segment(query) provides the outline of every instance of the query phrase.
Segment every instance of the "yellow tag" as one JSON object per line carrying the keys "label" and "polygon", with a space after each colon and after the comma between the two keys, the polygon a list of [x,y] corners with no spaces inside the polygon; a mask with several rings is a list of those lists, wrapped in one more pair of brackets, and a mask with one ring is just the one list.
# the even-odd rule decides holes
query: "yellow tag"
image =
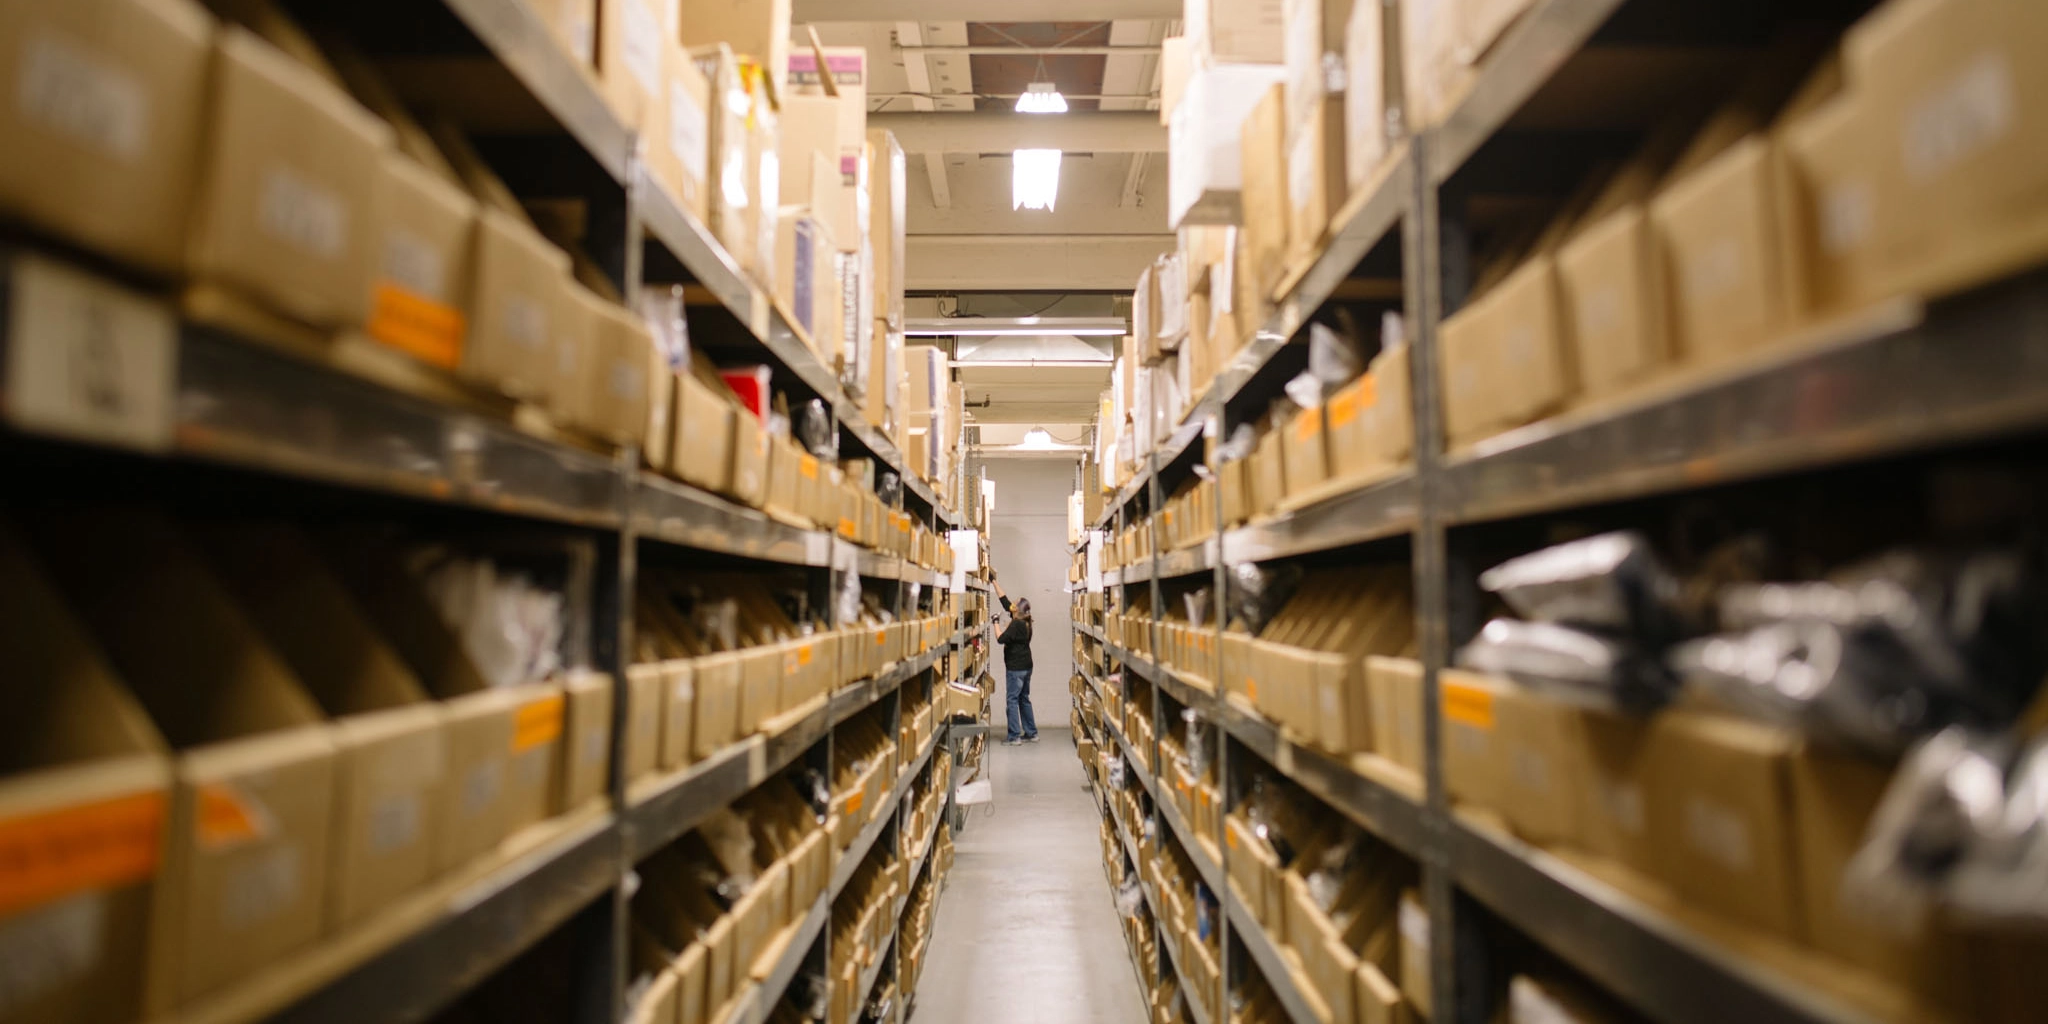
{"label": "yellow tag", "polygon": [[81,892],[121,887],[154,875],[160,863],[166,799],[162,791],[149,791],[90,802],[0,821],[0,905],[0,918]]}
{"label": "yellow tag", "polygon": [[799,648],[797,654],[798,666],[807,666],[811,663],[813,656],[813,650],[811,645],[804,645]]}
{"label": "yellow tag", "polygon": [[202,786],[197,793],[197,837],[201,847],[217,850],[262,838],[270,832],[270,820],[266,811],[245,797],[232,786],[216,783]]}
{"label": "yellow tag", "polygon": [[1481,688],[1447,682],[1442,688],[1442,707],[1445,717],[1451,721],[1477,729],[1491,731],[1494,727],[1494,695],[1489,691]]}
{"label": "yellow tag", "polygon": [[425,298],[389,282],[381,282],[375,287],[368,331],[375,340],[429,364],[448,369],[455,369],[460,362],[464,339],[465,321],[462,313],[454,308]]}
{"label": "yellow tag", "polygon": [[1256,702],[1258,695],[1258,685],[1255,678],[1247,676],[1245,681],[1247,696]]}
{"label": "yellow tag", "polygon": [[[1327,407],[1330,424],[1333,430],[1347,426],[1354,420],[1358,411],[1359,397],[1357,388],[1348,388],[1332,397]],[[1361,378],[1362,382],[1370,378]]]}
{"label": "yellow tag", "polygon": [[565,699],[560,693],[533,701],[520,708],[516,714],[511,749],[515,755],[557,740],[562,733],[565,705]]}
{"label": "yellow tag", "polygon": [[1239,842],[1236,829],[1226,829],[1226,845],[1228,849],[1235,850],[1239,848]]}
{"label": "yellow tag", "polygon": [[857,525],[853,519],[845,517],[840,517],[838,524],[838,529],[840,534],[845,537],[850,539],[856,536],[857,530]]}
{"label": "yellow tag", "polygon": [[815,481],[818,477],[819,465],[817,458],[812,455],[806,454],[801,456],[799,463],[799,470],[805,478]]}
{"label": "yellow tag", "polygon": [[866,792],[862,790],[854,793],[848,798],[846,810],[850,814],[859,812],[864,805]]}

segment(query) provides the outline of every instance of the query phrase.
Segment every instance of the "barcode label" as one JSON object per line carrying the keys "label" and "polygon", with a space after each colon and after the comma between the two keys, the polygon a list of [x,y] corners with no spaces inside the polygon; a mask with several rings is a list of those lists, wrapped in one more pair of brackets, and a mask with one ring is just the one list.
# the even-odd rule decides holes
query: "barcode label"
{"label": "barcode label", "polygon": [[12,313],[7,322],[4,412],[21,429],[150,451],[169,449],[173,428],[177,333],[174,319],[169,309],[59,264],[26,255],[15,260],[9,284]]}

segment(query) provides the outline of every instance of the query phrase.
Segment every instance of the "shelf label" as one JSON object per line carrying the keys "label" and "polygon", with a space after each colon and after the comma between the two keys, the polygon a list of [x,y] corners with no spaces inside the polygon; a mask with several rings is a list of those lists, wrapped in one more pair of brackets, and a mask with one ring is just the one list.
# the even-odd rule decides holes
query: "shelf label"
{"label": "shelf label", "polygon": [[168,308],[58,263],[23,255],[12,263],[9,285],[11,313],[6,325],[5,393],[0,395],[0,411],[24,430],[148,451],[167,451],[172,441],[177,344],[175,320]]}
{"label": "shelf label", "polygon": [[153,876],[160,862],[166,801],[162,791],[147,791],[86,803],[0,821],[0,862],[9,866],[0,876],[0,915],[8,915],[82,892],[124,886]]}
{"label": "shelf label", "polygon": [[556,694],[527,703],[516,714],[511,747],[513,754],[522,753],[556,740],[562,733],[565,704],[564,695]]}
{"label": "shelf label", "polygon": [[1442,687],[1442,708],[1444,717],[1450,721],[1483,731],[1490,731],[1494,728],[1495,718],[1493,694],[1485,689],[1446,682]]}

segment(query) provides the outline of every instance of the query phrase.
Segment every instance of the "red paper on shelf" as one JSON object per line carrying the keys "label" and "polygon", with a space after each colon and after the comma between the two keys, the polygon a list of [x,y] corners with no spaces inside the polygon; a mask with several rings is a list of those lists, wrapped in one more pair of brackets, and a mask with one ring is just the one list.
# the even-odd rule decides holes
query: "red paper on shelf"
{"label": "red paper on shelf", "polygon": [[756,417],[764,419],[772,401],[771,382],[772,373],[769,366],[758,364],[749,366],[722,368],[719,372],[726,385]]}

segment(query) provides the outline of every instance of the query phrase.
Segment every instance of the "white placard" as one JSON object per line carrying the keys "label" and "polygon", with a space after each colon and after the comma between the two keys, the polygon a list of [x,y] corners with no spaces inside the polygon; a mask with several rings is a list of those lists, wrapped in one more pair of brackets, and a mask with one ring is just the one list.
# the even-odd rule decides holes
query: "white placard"
{"label": "white placard", "polygon": [[979,532],[975,530],[955,530],[947,534],[954,554],[954,567],[950,581],[950,591],[960,593],[967,589],[966,582],[967,576],[980,568],[979,558],[980,546]]}
{"label": "white placard", "polygon": [[1097,530],[1089,532],[1086,564],[1087,588],[1090,593],[1102,593],[1104,588],[1101,552],[1105,532]]}
{"label": "white placard", "polygon": [[175,320],[168,308],[64,265],[30,256],[16,258],[11,273],[4,398],[0,400],[0,411],[25,430],[150,451],[168,450],[172,442],[177,345]]}

